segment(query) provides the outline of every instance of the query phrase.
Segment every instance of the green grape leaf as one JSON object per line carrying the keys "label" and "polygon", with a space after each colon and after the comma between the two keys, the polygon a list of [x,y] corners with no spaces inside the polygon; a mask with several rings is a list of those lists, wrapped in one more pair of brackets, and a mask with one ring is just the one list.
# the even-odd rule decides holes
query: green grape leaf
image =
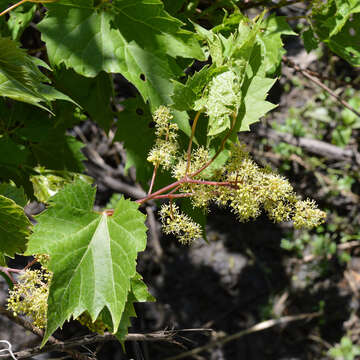
{"label": "green grape leaf", "polygon": [[27,203],[27,198],[22,187],[17,187],[11,184],[5,183],[1,183],[0,186],[0,195],[4,196],[12,200],[18,205],[22,207],[24,207]]}
{"label": "green grape leaf", "polygon": [[277,69],[281,62],[282,57],[286,52],[283,47],[283,43],[281,37],[285,35],[297,35],[290,27],[286,20],[286,17],[282,17],[274,15],[271,15],[269,18],[265,19],[261,26],[263,31],[258,34],[258,40],[263,47],[263,55],[264,53],[263,65],[267,74],[273,74]]}
{"label": "green grape leaf", "polygon": [[38,174],[34,168],[38,166],[46,167],[49,170],[65,170],[79,172],[84,169],[82,162],[85,159],[81,151],[83,144],[77,141],[74,137],[65,135],[67,128],[74,126],[75,121],[74,112],[74,105],[68,102],[59,101],[54,104],[57,116],[53,117],[47,112],[38,110],[29,104],[23,103],[18,103],[10,111],[4,106],[2,112],[0,109],[0,125],[4,126],[8,131],[12,131],[13,124],[17,125],[16,136],[11,136],[5,135],[0,138],[0,151],[9,155],[0,158],[0,179],[7,181],[12,180],[19,186],[23,186],[26,193],[29,197],[34,197],[34,192],[33,185],[30,181],[31,176]]}
{"label": "green grape leaf", "polygon": [[26,170],[23,165],[25,164],[30,154],[29,150],[25,146],[21,144],[16,143],[7,135],[3,135],[5,136],[0,137],[0,154],[6,154],[6,156],[0,156],[0,178],[4,181],[8,181],[12,180],[19,186],[23,185],[26,189],[28,194],[29,185],[29,181],[27,179]]}
{"label": "green grape leaf", "polygon": [[40,103],[48,104],[53,100],[58,99],[69,100],[71,99],[54,89],[48,85],[44,85],[43,82],[49,82],[46,76],[42,74],[30,57],[26,54],[25,50],[19,48],[16,42],[8,38],[0,37],[0,95],[31,104],[51,112],[47,107]]}
{"label": "green grape leaf", "polygon": [[123,142],[126,153],[126,170],[133,166],[136,168],[136,178],[141,184],[146,185],[149,180],[153,171],[153,165],[146,160],[149,152],[154,144],[155,138],[154,130],[152,127],[153,120],[148,107],[140,98],[130,98],[123,102],[124,110],[120,112],[118,117],[116,134],[114,140]]}
{"label": "green grape leaf", "polygon": [[11,166],[18,167],[25,162],[27,157],[29,153],[25,146],[15,143],[8,135],[0,136],[0,154],[6,154],[6,156],[0,156],[0,166]]}
{"label": "green grape leaf", "polygon": [[315,21],[316,29],[322,33],[327,33],[327,36],[331,37],[337,34],[342,30],[345,25],[351,18],[353,14],[360,13],[360,5],[358,0],[331,0],[324,3],[319,1],[314,4],[312,11],[312,17]]}
{"label": "green grape leaf", "polygon": [[349,62],[352,66],[360,66],[360,44],[358,40],[359,38],[360,20],[360,3],[356,0],[350,0],[346,1],[338,0],[331,0],[324,3],[320,3],[312,9],[312,26],[314,31],[322,41],[326,43],[332,51]]}
{"label": "green grape leaf", "polygon": [[[128,333],[128,329],[131,325],[131,317],[136,317],[136,314],[134,306],[134,302],[152,302],[156,300],[149,292],[147,287],[143,281],[140,274],[136,273],[134,277],[131,280],[131,289],[128,295],[127,301],[125,307],[120,323],[119,327],[115,335],[120,342],[124,341]],[[107,323],[106,321],[103,322]]]}
{"label": "green grape leaf", "polygon": [[313,30],[310,28],[303,32],[301,36],[303,40],[305,49],[308,53],[318,48],[318,41],[315,37]]}
{"label": "green grape leaf", "polygon": [[63,63],[67,68],[72,67],[78,74],[88,77],[94,77],[101,71],[112,73],[120,73],[136,86],[145,101],[149,100],[152,110],[163,104],[169,104],[172,90],[171,78],[176,78],[182,74],[182,70],[171,57],[178,57],[203,58],[203,53],[195,37],[190,33],[181,29],[182,23],[164,11],[162,2],[158,0],[147,1],[143,0],[116,0],[111,3],[107,2],[95,8],[92,0],[85,1],[69,1],[50,4],[46,4],[48,11],[46,17],[39,25],[43,40],[46,44],[50,61],[53,65],[58,66]]}
{"label": "green grape leaf", "polygon": [[128,333],[128,329],[131,325],[131,319],[132,317],[136,317],[136,312],[134,306],[134,302],[136,302],[135,295],[131,292],[129,292],[128,296],[122,316],[118,329],[115,333],[116,338],[121,342],[125,341],[126,336]]}
{"label": "green grape leaf", "polygon": [[86,111],[87,111],[91,118],[96,122],[107,132],[112,124],[114,116],[111,107],[111,99],[114,95],[112,85],[112,81],[109,75],[101,71],[95,78],[88,78],[79,75],[70,69],[66,70],[62,68],[54,73],[56,87],[64,93],[71,94],[72,98]]}
{"label": "green grape leaf", "polygon": [[[37,174],[30,177],[30,181],[32,182],[34,190],[34,195],[39,202],[47,203],[49,199],[65,186],[67,184],[79,179],[90,184],[93,184],[93,179],[87,175],[76,173],[70,172],[65,170],[61,171],[48,170],[42,167],[35,167]],[[115,206],[111,207],[115,209]]]}
{"label": "green grape leaf", "polygon": [[215,76],[220,74],[230,69],[226,66],[214,67],[205,66],[199,71],[194,73],[194,75],[188,78],[185,85],[181,83],[174,80],[174,91],[171,97],[173,102],[172,107],[178,110],[182,111],[192,109],[195,107],[195,102],[202,97],[206,87],[209,83]]}
{"label": "green grape leaf", "polygon": [[155,298],[150,294],[147,287],[143,281],[143,280],[142,276],[138,273],[136,273],[134,277],[131,280],[131,290],[134,295],[135,300],[138,302],[154,302]]}
{"label": "green grape leaf", "polygon": [[174,14],[179,11],[186,1],[187,0],[163,0],[164,6],[167,12]]}
{"label": "green grape leaf", "polygon": [[213,136],[217,135],[230,128],[231,126],[231,114],[237,111],[240,106],[241,99],[240,92],[240,86],[237,75],[235,71],[229,70],[214,77],[209,84],[207,96],[200,99],[195,103],[195,110],[200,110],[204,109],[209,118],[208,136]]}
{"label": "green grape leaf", "polygon": [[351,65],[356,66],[360,66],[360,44],[359,40],[360,34],[360,14],[355,14],[345,25],[339,33],[333,36],[326,42],[331,50],[338,55],[348,61]]}
{"label": "green grape leaf", "polygon": [[[198,25],[194,25],[200,37],[207,42],[208,51],[213,61],[212,65],[197,73],[184,84],[176,83],[173,98],[174,106],[182,110],[189,106],[191,110],[203,111],[208,117],[208,136],[214,138],[231,128],[233,123],[233,115],[237,113],[237,120],[235,124],[236,131],[244,131],[249,130],[249,125],[257,121],[275,106],[264,99],[275,80],[266,76],[275,71],[274,63],[279,64],[283,50],[282,35],[294,34],[283,18],[271,17],[263,22],[263,13],[256,22],[241,16],[237,33],[229,35],[226,39],[221,33],[217,34],[212,30],[206,30]],[[219,27],[216,31],[222,31]]]}
{"label": "green grape leaf", "polygon": [[105,308],[110,312],[114,331],[117,332],[131,286],[131,280],[136,272],[136,263],[137,253],[144,250],[146,245],[146,238],[145,215],[139,212],[137,203],[121,198],[112,216],[108,216],[104,213],[100,214],[93,211],[95,189],[88,184],[80,181],[66,186],[50,199],[50,207],[36,218],[38,222],[29,240],[27,254],[40,253],[50,254],[49,270],[53,272],[48,302],[48,323],[42,344],[44,345],[51,334],[67,320],[72,317],[76,318],[85,311],[88,311],[93,321],[98,318],[101,311]]}
{"label": "green grape leaf", "polygon": [[[11,38],[16,41],[20,40],[20,38],[23,32],[30,23],[33,18],[36,11],[36,5],[28,4],[23,4],[23,6],[18,7],[14,9],[10,12],[9,19],[7,22],[7,25],[11,33]],[[11,2],[7,1],[9,4]]]}
{"label": "green grape leaf", "polygon": [[46,140],[38,143],[31,144],[30,148],[35,159],[36,159],[37,163],[49,169],[58,170],[65,170],[77,172],[81,172],[85,169],[82,161],[86,159],[80,150],[84,145],[83,143],[78,141],[72,136],[66,136],[53,130],[49,134]]}
{"label": "green grape leaf", "polygon": [[[0,254],[0,266],[6,266],[6,260],[4,255]],[[0,272],[0,275],[2,275],[8,283],[9,286],[11,282],[9,278],[9,282],[8,279],[8,278],[4,273]]]}
{"label": "green grape leaf", "polygon": [[[272,79],[268,78],[258,75],[254,76],[254,77],[245,79],[243,87],[243,103],[238,114],[237,123],[240,125],[235,127],[235,132],[233,132],[233,137],[236,131],[250,131],[250,125],[258,121],[263,116],[268,112],[278,106],[265,100],[267,96],[268,92],[276,81],[276,79]],[[245,93],[244,88],[247,88]]]}
{"label": "green grape leaf", "polygon": [[23,209],[12,200],[0,194],[0,239],[1,237],[0,246],[0,256],[4,260],[4,255],[10,257],[14,257],[16,253],[22,254],[25,251],[27,238],[30,234],[31,223],[26,216]]}

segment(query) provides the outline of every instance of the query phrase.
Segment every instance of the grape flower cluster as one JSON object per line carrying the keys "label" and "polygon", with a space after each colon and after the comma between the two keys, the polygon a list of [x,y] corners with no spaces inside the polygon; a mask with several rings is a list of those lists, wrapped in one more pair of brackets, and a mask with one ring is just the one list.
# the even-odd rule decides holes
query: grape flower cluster
{"label": "grape flower cluster", "polygon": [[[22,272],[18,277],[18,281],[14,286],[12,290],[9,290],[9,297],[7,301],[7,306],[8,310],[12,311],[14,316],[23,315],[27,316],[32,322],[34,326],[40,329],[45,328],[47,323],[47,303],[52,274],[46,267],[49,261],[49,256],[45,254],[35,255],[34,254],[35,260],[41,264],[41,268],[36,270],[28,269]],[[97,319],[93,322],[89,313],[85,312],[76,319],[83,325],[87,327],[90,331],[104,334],[107,327],[100,318]]]}
{"label": "grape flower cluster", "polygon": [[168,108],[164,106],[160,106],[155,112],[153,117],[155,124],[155,131],[156,139],[154,147],[150,151],[147,160],[152,163],[155,167],[162,166],[167,170],[170,169],[178,149],[178,145],[176,140],[177,136],[178,125],[175,123],[170,123],[173,117]]}
{"label": "grape flower cluster", "polygon": [[45,328],[47,321],[47,300],[49,292],[49,285],[53,274],[46,269],[42,268],[39,270],[34,270],[28,269],[21,273],[18,278],[18,283],[14,285],[13,289],[9,291],[9,297],[7,303],[7,309],[13,311],[14,316],[21,314],[29,317],[37,328]]}
{"label": "grape flower cluster", "polygon": [[[170,123],[172,117],[169,109],[162,106],[155,112],[154,119],[157,125],[156,134],[158,138],[154,147],[150,152],[148,159],[155,165],[162,165],[166,169],[170,169],[173,177],[180,182],[177,191],[191,198],[193,206],[207,210],[211,202],[215,203],[220,206],[228,206],[241,222],[257,219],[264,210],[273,222],[292,221],[295,228],[311,228],[317,226],[323,222],[326,216],[324,212],[318,209],[316,203],[312,200],[302,200],[295,192],[289,180],[269,169],[258,166],[251,158],[243,144],[232,144],[228,149],[230,154],[226,162],[209,172],[208,166],[212,161],[208,149],[200,145],[192,151],[190,155],[186,153],[175,162],[178,147],[176,143],[176,132],[177,128]],[[170,194],[170,204],[163,204],[160,211],[160,216],[164,233],[175,235],[182,244],[191,244],[194,239],[200,238],[202,234],[200,225],[196,223],[187,215],[180,213],[179,209],[173,202]]]}

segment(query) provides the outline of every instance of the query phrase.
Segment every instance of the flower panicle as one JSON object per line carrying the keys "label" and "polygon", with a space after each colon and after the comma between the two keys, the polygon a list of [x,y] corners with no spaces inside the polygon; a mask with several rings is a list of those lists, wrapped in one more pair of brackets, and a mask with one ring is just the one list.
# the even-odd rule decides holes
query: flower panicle
{"label": "flower panicle", "polygon": [[7,301],[7,309],[13,311],[14,316],[21,314],[29,317],[32,321],[35,327],[40,328],[40,329],[45,327],[47,322],[47,302],[49,291],[49,287],[52,276],[52,273],[43,267],[40,270],[34,270],[28,269],[21,273],[18,279],[19,281],[9,293],[9,297]]}
{"label": "flower panicle", "polygon": [[179,242],[185,245],[190,245],[195,240],[202,237],[202,233],[200,225],[195,222],[188,216],[180,212],[178,206],[174,204],[163,204],[160,211],[160,216],[163,230],[165,234],[170,234],[174,235],[178,238]]}
{"label": "flower panicle", "polygon": [[160,106],[154,113],[153,118],[155,125],[155,130],[156,140],[154,145],[150,151],[148,155],[147,160],[157,167],[161,165],[164,169],[169,170],[173,163],[178,149],[177,137],[178,125],[175,123],[171,123],[173,116],[170,111],[170,109],[164,106]]}

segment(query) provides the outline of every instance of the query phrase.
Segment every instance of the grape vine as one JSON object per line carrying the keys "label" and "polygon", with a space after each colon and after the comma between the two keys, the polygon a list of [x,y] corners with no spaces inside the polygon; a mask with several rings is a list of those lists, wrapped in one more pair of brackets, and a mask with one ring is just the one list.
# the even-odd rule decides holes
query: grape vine
{"label": "grape vine", "polygon": [[[192,6],[174,6],[169,1],[119,0],[24,0],[17,2],[2,0],[0,4],[4,11],[0,15],[0,213],[0,272],[10,284],[7,308],[17,316],[31,317],[34,327],[45,329],[42,345],[67,321],[76,319],[92,331],[102,333],[107,330],[123,341],[126,337],[131,317],[135,316],[134,302],[154,301],[136,268],[138,254],[146,248],[145,204],[156,201],[164,234],[174,235],[181,244],[189,245],[205,235],[203,224],[197,222],[192,213],[206,215],[211,204],[229,208],[240,222],[255,220],[264,212],[274,222],[293,222],[294,228],[313,228],[324,222],[326,215],[313,200],[300,198],[286,178],[257,164],[238,138],[238,133],[246,131],[276,106],[267,100],[268,93],[276,81],[285,51],[282,40],[284,36],[296,36],[286,19],[271,12],[272,5],[253,18],[245,16],[237,2],[226,2],[227,11],[220,21],[197,21],[199,16]],[[93,179],[85,175],[82,149],[86,140],[79,141],[68,131],[89,118],[115,141],[122,141],[126,154],[126,170],[136,168],[136,179],[147,195],[137,199],[119,199],[112,210],[94,211],[96,187],[92,186]],[[353,65],[360,65],[360,45],[345,35],[351,27],[360,28],[359,8],[343,5],[340,0],[324,3],[319,0],[309,6],[308,27],[301,33],[308,51],[321,42]],[[120,103],[115,74],[120,74],[137,89],[136,97]],[[31,222],[24,209],[29,202],[35,200],[45,204],[45,209]],[[33,256],[27,267],[21,270],[10,268],[9,261],[16,255]],[[38,30],[33,36],[40,48],[30,47],[25,37],[31,26]],[[193,212],[181,207],[180,199],[190,199]]]}

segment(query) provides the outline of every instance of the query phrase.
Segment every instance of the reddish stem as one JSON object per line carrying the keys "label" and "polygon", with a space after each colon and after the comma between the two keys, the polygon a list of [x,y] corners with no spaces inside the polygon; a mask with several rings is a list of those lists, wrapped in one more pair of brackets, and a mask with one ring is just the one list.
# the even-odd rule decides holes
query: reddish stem
{"label": "reddish stem", "polygon": [[169,194],[159,195],[154,198],[155,199],[169,199],[184,198],[190,197],[194,195],[193,193],[183,193],[179,194]]}
{"label": "reddish stem", "polygon": [[142,199],[139,199],[135,201],[140,204],[141,204],[152,199],[158,195],[164,194],[163,193],[171,190],[179,185],[180,185],[184,182],[180,180],[179,180],[160,189],[152,194],[149,195]]}
{"label": "reddish stem", "polygon": [[0,16],[2,16],[19,6],[28,1],[29,0],[22,0],[17,3],[9,7],[5,10],[0,13]]}
{"label": "reddish stem", "polygon": [[158,166],[157,164],[154,168],[151,181],[150,186],[148,193],[148,195],[150,195],[152,191],[154,184],[157,172]]}
{"label": "reddish stem", "polygon": [[36,258],[34,259],[27,264],[24,268],[23,270],[26,270],[36,263],[38,262]]}
{"label": "reddish stem", "polygon": [[11,273],[20,273],[24,270],[19,269],[15,269],[6,267],[0,266],[0,272],[2,272],[6,274],[14,285],[15,284],[18,282],[12,277]]}
{"label": "reddish stem", "polygon": [[103,211],[105,212],[104,213],[108,216],[112,216],[114,212],[114,209],[107,209]]}
{"label": "reddish stem", "polygon": [[[142,199],[136,200],[137,203],[141,204],[152,199],[158,198],[158,196],[163,194],[169,191],[174,192],[184,183],[193,183],[206,185],[223,186],[234,186],[234,182],[218,182],[201,180],[197,180],[191,179],[200,173],[204,170],[214,161],[224,148],[225,144],[232,132],[235,126],[236,122],[236,118],[237,114],[233,112],[232,116],[233,120],[232,121],[231,127],[225,137],[224,137],[218,150],[211,160],[210,160],[205,164],[201,168],[190,175],[185,175],[185,177],[173,183],[168,185],[149,195]],[[196,124],[198,119],[200,115],[200,112],[198,112],[194,120],[193,128],[188,150],[191,152],[191,146],[193,134],[195,131]],[[168,195],[172,194],[167,194],[167,196],[160,196],[163,198],[170,198]],[[172,189],[176,188],[176,190]]]}

